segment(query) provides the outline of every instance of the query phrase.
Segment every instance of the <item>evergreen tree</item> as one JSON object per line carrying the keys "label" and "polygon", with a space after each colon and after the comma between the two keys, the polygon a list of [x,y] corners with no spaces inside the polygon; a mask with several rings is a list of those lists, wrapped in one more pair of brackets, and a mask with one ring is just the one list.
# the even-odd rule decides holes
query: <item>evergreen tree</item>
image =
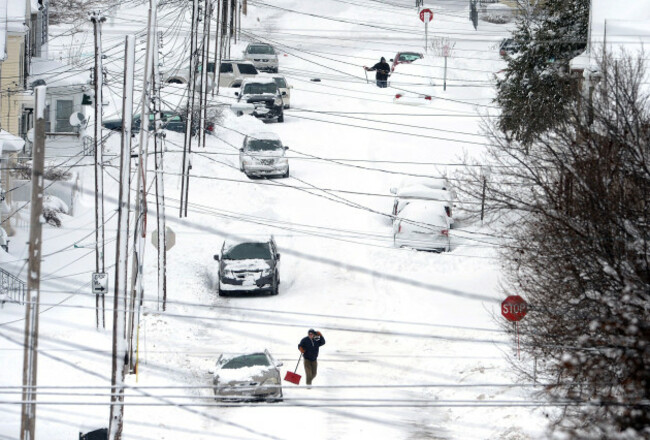
{"label": "evergreen tree", "polygon": [[503,79],[497,81],[497,101],[502,111],[499,128],[508,138],[512,138],[525,144],[531,143],[537,135],[543,133],[568,117],[567,106],[577,99],[576,83],[569,75],[568,62],[585,48],[588,30],[589,0],[548,0],[537,7],[537,13],[533,16],[531,12],[522,10],[513,37],[519,48],[516,54],[508,57],[508,65]]}

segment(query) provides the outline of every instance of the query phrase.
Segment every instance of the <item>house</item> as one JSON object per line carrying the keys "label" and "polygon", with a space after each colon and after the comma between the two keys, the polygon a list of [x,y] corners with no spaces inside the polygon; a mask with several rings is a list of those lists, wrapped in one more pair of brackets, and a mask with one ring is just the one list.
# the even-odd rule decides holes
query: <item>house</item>
{"label": "house", "polygon": [[603,58],[603,54],[607,53],[615,58],[619,57],[624,52],[630,55],[640,54],[643,49],[644,40],[646,44],[650,37],[650,8],[647,0],[626,0],[624,8],[608,0],[591,0],[588,42],[585,51],[570,61],[570,67],[572,72],[585,83],[589,83],[589,79],[599,78],[599,60]]}

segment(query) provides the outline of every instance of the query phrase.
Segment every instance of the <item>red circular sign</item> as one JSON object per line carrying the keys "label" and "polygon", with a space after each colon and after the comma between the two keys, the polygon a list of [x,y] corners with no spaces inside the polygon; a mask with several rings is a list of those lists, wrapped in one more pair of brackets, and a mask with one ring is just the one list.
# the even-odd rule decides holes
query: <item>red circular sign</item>
{"label": "red circular sign", "polygon": [[528,306],[524,299],[517,295],[509,296],[502,302],[501,307],[501,313],[507,320],[512,321],[519,321],[526,315]]}
{"label": "red circular sign", "polygon": [[428,19],[429,23],[433,18],[433,13],[430,9],[426,8],[428,9],[422,9],[419,14],[421,21],[425,22],[425,14],[429,13]]}

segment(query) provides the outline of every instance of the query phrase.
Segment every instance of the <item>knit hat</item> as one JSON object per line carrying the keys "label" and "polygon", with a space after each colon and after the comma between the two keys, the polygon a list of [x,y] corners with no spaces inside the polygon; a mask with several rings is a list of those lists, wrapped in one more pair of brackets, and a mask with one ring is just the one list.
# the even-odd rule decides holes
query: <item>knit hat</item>
{"label": "knit hat", "polygon": [[316,334],[316,331],[313,329],[309,329],[308,331],[308,335],[310,333]]}

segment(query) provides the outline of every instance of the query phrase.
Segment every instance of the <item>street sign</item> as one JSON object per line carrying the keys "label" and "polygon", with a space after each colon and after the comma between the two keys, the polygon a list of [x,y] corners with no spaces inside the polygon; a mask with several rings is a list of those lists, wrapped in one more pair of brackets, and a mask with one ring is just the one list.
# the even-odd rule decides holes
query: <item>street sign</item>
{"label": "street sign", "polygon": [[517,295],[512,295],[514,296],[509,296],[502,302],[501,307],[501,313],[507,320],[512,321],[519,321],[526,315],[528,306],[524,299]]}
{"label": "street sign", "polygon": [[433,19],[433,13],[430,9],[426,8],[427,9],[422,9],[419,14],[421,21],[425,22],[425,20],[429,22]]}
{"label": "street sign", "polygon": [[[165,241],[166,243],[165,250],[169,251],[175,244],[175,234],[170,227],[165,227]],[[151,239],[152,243],[155,248],[158,249],[158,231],[157,229],[152,232]]]}
{"label": "street sign", "polygon": [[108,290],[108,277],[106,273],[92,273],[92,293],[99,295],[104,295]]}

